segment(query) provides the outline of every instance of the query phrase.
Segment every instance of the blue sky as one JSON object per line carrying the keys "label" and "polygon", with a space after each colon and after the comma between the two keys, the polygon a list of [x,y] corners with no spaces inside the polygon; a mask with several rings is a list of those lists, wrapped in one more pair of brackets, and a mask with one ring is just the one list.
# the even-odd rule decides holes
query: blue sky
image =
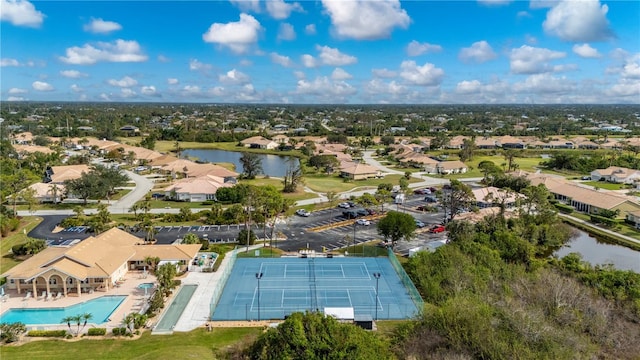
{"label": "blue sky", "polygon": [[4,101],[98,101],[244,103],[400,103],[423,104],[456,103],[640,103],[640,1],[556,0],[511,1],[505,0],[460,1],[329,0],[308,1],[254,0],[208,1],[46,1],[0,0],[0,98]]}

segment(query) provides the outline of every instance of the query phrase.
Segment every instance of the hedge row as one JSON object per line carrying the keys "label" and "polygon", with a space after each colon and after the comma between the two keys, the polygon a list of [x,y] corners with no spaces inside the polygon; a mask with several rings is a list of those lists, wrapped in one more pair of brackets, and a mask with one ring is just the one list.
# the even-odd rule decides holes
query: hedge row
{"label": "hedge row", "polygon": [[27,336],[32,337],[65,337],[68,331],[64,330],[32,330],[27,333]]}
{"label": "hedge row", "polygon": [[88,331],[87,335],[90,336],[102,336],[106,334],[106,328],[89,328]]}
{"label": "hedge row", "polygon": [[115,336],[123,336],[127,334],[127,328],[123,327],[112,328],[112,334]]}
{"label": "hedge row", "polygon": [[565,204],[559,203],[555,203],[554,206],[560,211],[564,213],[569,214],[573,212],[574,210],[575,209],[571,206]]}

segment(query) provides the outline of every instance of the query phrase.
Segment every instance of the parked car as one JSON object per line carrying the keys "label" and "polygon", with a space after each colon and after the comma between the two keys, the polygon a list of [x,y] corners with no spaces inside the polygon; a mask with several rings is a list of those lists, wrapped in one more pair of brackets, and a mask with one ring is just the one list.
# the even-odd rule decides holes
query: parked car
{"label": "parked car", "polygon": [[347,219],[354,219],[358,217],[358,215],[356,211],[350,210],[352,211],[345,211],[341,214]]}
{"label": "parked car", "polygon": [[429,212],[432,211],[433,207],[428,205],[421,205],[417,207],[416,210],[421,211],[425,211]]}
{"label": "parked car", "polygon": [[368,215],[375,215],[379,213],[374,209],[366,209],[366,210],[368,213]]}
{"label": "parked car", "polygon": [[353,201],[348,201],[347,204],[351,207],[355,207],[357,206],[356,203],[352,202]]}
{"label": "parked car", "polygon": [[427,225],[425,223],[417,219],[415,219],[416,226],[419,228],[423,228]]}
{"label": "parked car", "polygon": [[367,226],[371,225],[371,222],[369,220],[363,219],[359,219],[355,222],[359,225]]}
{"label": "parked car", "polygon": [[435,196],[431,195],[424,197],[424,201],[431,203],[435,203],[437,202],[437,198]]}
{"label": "parked car", "polygon": [[445,231],[446,230],[445,226],[441,225],[434,225],[429,231],[432,233],[440,233]]}
{"label": "parked car", "polygon": [[430,193],[432,192],[428,189],[416,189],[415,191],[414,189],[414,194],[419,195],[431,194]]}
{"label": "parked car", "polygon": [[343,203],[339,203],[338,206],[340,208],[349,208],[351,207],[349,203],[345,202],[341,202]]}
{"label": "parked car", "polygon": [[369,215],[369,212],[365,209],[359,209],[357,211],[356,209],[356,213],[359,215],[357,216],[365,216]]}
{"label": "parked car", "polygon": [[303,217],[307,217],[310,216],[311,213],[308,211],[304,209],[300,209],[296,211],[296,214]]}
{"label": "parked car", "polygon": [[589,176],[584,176],[583,175],[582,180],[591,180],[591,177]]}

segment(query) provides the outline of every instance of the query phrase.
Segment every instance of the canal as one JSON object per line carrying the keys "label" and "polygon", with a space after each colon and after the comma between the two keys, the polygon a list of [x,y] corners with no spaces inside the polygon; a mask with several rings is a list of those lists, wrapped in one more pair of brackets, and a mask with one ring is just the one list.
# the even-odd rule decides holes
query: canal
{"label": "canal", "polygon": [[574,229],[576,235],[563,247],[553,253],[560,258],[571,253],[579,253],[583,260],[595,265],[599,265],[612,264],[614,268],[622,270],[631,270],[640,274],[640,252],[623,246],[606,242],[599,239],[582,230]]}
{"label": "canal", "polygon": [[[191,158],[196,158],[202,161],[214,163],[219,163],[223,162],[228,163],[233,163],[235,166],[235,171],[239,173],[243,173],[243,168],[240,159],[243,153],[240,152],[212,149],[187,149],[182,153]],[[261,158],[263,173],[273,177],[284,177],[288,168],[292,163],[295,167],[299,164],[299,160],[295,157],[289,156],[282,156],[267,154],[256,154]]]}

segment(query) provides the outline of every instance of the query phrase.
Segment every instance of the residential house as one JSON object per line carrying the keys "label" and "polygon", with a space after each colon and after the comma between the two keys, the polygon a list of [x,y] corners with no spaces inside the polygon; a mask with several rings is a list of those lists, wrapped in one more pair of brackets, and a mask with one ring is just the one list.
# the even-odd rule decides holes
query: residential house
{"label": "residential house", "polygon": [[500,207],[511,208],[515,206],[517,201],[522,195],[518,193],[494,187],[486,187],[484,188],[475,189],[472,191],[476,201],[476,205],[480,208]]}
{"label": "residential house", "polygon": [[638,229],[640,229],[640,210],[636,211],[634,211],[627,213],[626,217],[626,221],[634,225]]}
{"label": "residential house", "polygon": [[249,148],[268,149],[276,149],[279,145],[277,142],[267,139],[261,136],[255,136],[242,140],[241,142],[244,146]]}
{"label": "residential house", "polygon": [[439,162],[436,166],[436,172],[439,174],[446,174],[444,175],[453,174],[465,174],[468,170],[468,168],[463,162],[455,160],[457,161],[445,161]]}
{"label": "residential house", "polygon": [[595,181],[606,181],[616,183],[633,184],[636,180],[640,179],[640,171],[632,169],[613,166],[611,166],[605,169],[597,169],[591,172],[591,179]]}
{"label": "residential house", "polygon": [[[47,183],[36,183],[31,185],[27,189],[31,189],[34,191],[34,197],[41,203],[59,203],[64,199],[66,188],[63,184]],[[23,193],[26,189],[20,192]]]}
{"label": "residential house", "polygon": [[494,149],[497,147],[496,140],[492,138],[488,137],[477,137],[475,140],[475,144],[478,149]]}
{"label": "residential house", "polygon": [[361,180],[369,178],[381,176],[380,170],[372,166],[363,163],[343,162],[340,166],[340,176],[346,178],[354,180]]}
{"label": "residential house", "polygon": [[205,175],[199,177],[179,179],[173,184],[164,189],[165,194],[165,198],[178,201],[193,202],[213,201],[217,200],[215,195],[219,188],[226,187],[232,187],[234,183],[225,182],[223,178],[211,175]]}
{"label": "residential house", "polygon": [[141,239],[115,227],[103,233],[90,237],[70,247],[49,247],[17,265],[2,275],[7,279],[7,288],[19,293],[30,291],[34,294],[45,292],[49,294],[60,293],[66,296],[73,293],[79,296],[83,293],[95,291],[110,291],[128,271],[140,269],[145,265],[145,257],[159,257],[161,262],[173,263],[183,271],[189,270],[192,260],[196,258],[201,245],[142,245]]}
{"label": "residential house", "polygon": [[44,183],[61,184],[68,180],[73,180],[77,179],[81,177],[83,173],[90,173],[90,167],[84,163],[79,165],[75,165],[53,166],[47,169],[44,175],[43,181]]}
{"label": "residential house", "polygon": [[624,196],[614,192],[603,190],[596,190],[592,188],[579,185],[561,178],[555,177],[542,176],[535,174],[530,177],[531,185],[536,186],[540,184],[544,184],[557,200],[571,206],[578,211],[590,214],[597,214],[603,209],[613,211],[619,211],[618,218],[624,218],[626,213],[640,210],[640,205],[635,198]]}

